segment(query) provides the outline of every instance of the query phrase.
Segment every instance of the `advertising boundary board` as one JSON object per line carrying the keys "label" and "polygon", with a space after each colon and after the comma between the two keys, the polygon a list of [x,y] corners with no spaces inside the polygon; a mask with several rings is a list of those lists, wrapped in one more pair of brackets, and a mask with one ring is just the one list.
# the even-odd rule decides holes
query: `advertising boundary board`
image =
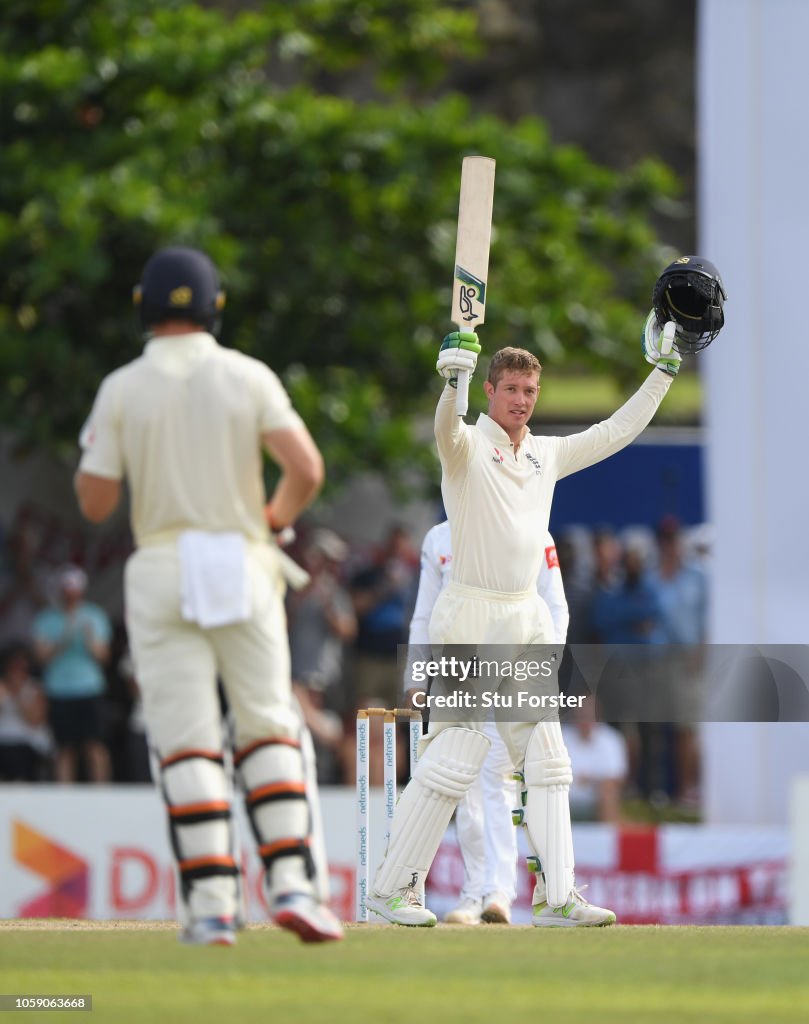
{"label": "advertising boundary board", "polygon": [[[175,874],[170,854],[164,808],[156,791],[150,786],[65,787],[9,785],[0,789],[0,917],[73,917],[91,919],[167,920],[175,917]],[[778,827],[666,825],[655,827],[619,827],[597,824],[575,824],[574,829],[578,885],[588,885],[587,897],[615,909],[621,923],[786,924],[789,851],[789,829]],[[322,790],[324,827],[330,863],[333,908],[344,921],[354,918],[354,844],[355,796],[352,789],[335,788]],[[439,916],[456,903],[464,871],[453,828],[448,829],[428,880],[428,902]],[[239,809],[237,820],[242,845],[247,916],[252,922],[266,919],[260,889],[261,870],[246,821]],[[371,867],[380,859],[384,816],[382,788],[371,793]],[[529,922],[532,879],[521,857],[518,900],[512,913],[515,923]],[[522,857],[527,853],[521,830],[519,842]]]}

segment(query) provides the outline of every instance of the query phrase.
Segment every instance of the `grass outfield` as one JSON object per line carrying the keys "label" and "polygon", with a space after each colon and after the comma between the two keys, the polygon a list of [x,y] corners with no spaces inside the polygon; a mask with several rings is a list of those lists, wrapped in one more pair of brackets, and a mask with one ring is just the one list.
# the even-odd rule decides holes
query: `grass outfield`
{"label": "grass outfield", "polygon": [[[0,994],[92,994],[94,1020],[190,1022],[197,1024],[306,1024],[310,1022],[407,1024],[561,1022],[654,1022],[805,1022],[809,1015],[809,929],[769,928],[618,927],[604,930],[440,927],[430,930],[353,926],[342,943],[311,947],[272,927],[253,926],[240,936],[236,948],[180,946],[173,926],[123,923],[0,922]],[[26,1020],[44,1016],[28,1012]]]}

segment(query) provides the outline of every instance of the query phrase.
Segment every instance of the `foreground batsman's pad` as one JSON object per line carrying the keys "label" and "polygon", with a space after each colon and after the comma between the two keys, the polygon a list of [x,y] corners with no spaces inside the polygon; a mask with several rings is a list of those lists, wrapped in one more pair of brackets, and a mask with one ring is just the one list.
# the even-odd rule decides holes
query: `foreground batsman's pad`
{"label": "foreground batsman's pad", "polygon": [[377,894],[387,895],[407,886],[420,890],[457,803],[467,791],[478,774],[490,747],[490,740],[482,733],[467,729],[451,727],[445,729],[430,741],[397,805],[387,852],[374,880],[373,889]]}
{"label": "foreground batsman's pad", "polygon": [[311,821],[301,744],[297,739],[275,737],[256,741],[236,753],[234,761],[243,785],[247,812],[265,870],[270,893],[296,891],[314,894],[315,868],[311,852]]}
{"label": "foreground batsman's pad", "polygon": [[569,803],[569,788],[572,781],[571,763],[562,736],[561,728],[558,722],[543,722],[536,725],[530,735],[525,755],[524,774],[526,789],[525,824],[530,843],[539,858],[545,878],[548,904],[555,907],[564,905],[574,885],[574,862]]}
{"label": "foreground batsman's pad", "polygon": [[231,824],[231,793],[221,753],[216,751],[189,750],[174,753],[161,761],[161,785],[169,816],[171,840],[180,875],[181,908],[193,918],[217,916],[230,916],[236,913],[238,900],[238,868],[234,854]]}

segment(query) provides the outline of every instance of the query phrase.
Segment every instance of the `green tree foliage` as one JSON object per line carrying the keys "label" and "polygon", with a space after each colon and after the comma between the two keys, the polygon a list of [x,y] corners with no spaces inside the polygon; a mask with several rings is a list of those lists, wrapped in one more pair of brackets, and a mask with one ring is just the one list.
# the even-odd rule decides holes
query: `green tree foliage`
{"label": "green tree foliage", "polygon": [[[27,442],[71,449],[101,376],[141,350],[129,296],[147,257],[158,246],[183,242],[205,248],[219,265],[229,297],[221,340],[263,358],[280,373],[326,454],[333,482],[362,466],[395,470],[429,460],[429,445],[415,443],[411,424],[433,405],[439,384],[432,371],[437,344],[447,330],[461,157],[480,152],[498,160],[487,323],[481,333],[484,349],[519,343],[553,366],[588,366],[629,381],[644,373],[637,340],[654,278],[668,257],[650,225],[650,215],[677,191],[671,173],[651,160],[623,174],[595,165],[577,148],[554,146],[537,118],[509,124],[477,113],[465,99],[436,89],[448,60],[475,59],[475,24],[468,14],[438,0],[310,0],[263,2],[236,13],[179,0],[6,0],[0,34],[4,60],[0,66],[0,248],[4,270],[0,287],[0,420]],[[364,103],[339,94],[344,75],[367,84]]]}

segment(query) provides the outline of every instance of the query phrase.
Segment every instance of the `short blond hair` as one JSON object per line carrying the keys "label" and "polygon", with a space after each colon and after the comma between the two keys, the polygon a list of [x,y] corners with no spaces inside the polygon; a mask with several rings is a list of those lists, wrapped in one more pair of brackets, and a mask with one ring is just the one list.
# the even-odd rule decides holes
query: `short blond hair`
{"label": "short blond hair", "polygon": [[512,347],[506,347],[496,351],[490,362],[487,377],[487,381],[495,388],[506,372],[529,373],[537,373],[537,384],[541,378],[542,367],[537,358],[531,353],[526,350]]}

